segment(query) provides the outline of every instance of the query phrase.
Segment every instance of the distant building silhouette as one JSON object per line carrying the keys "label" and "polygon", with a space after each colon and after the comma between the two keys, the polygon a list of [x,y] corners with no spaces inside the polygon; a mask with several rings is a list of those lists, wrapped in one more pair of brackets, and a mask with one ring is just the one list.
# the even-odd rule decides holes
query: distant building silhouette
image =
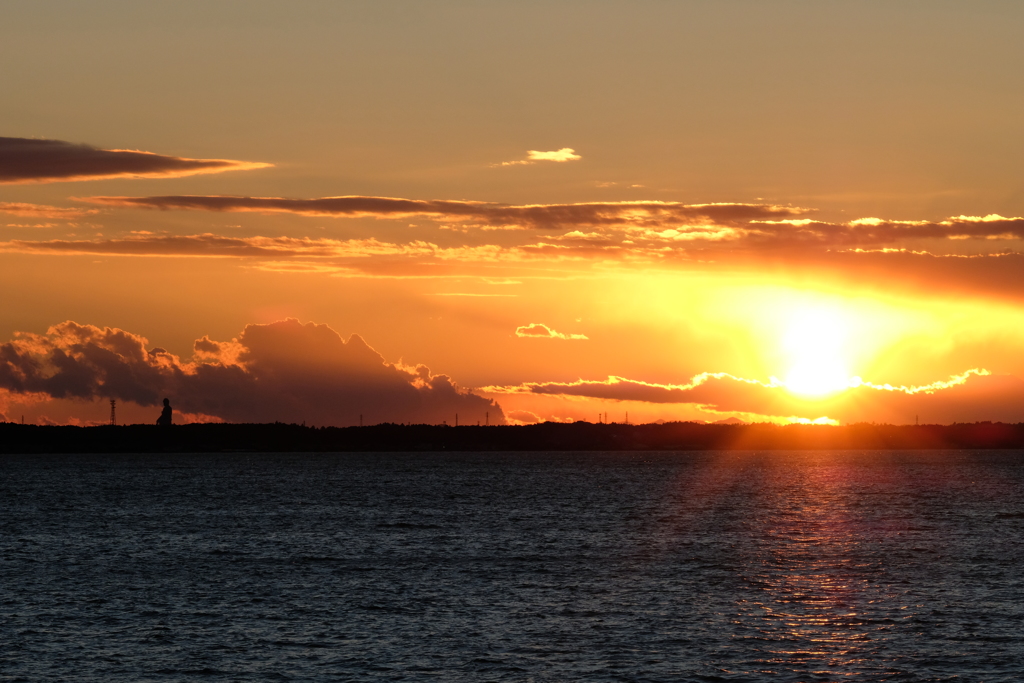
{"label": "distant building silhouette", "polygon": [[163,398],[163,407],[161,415],[156,419],[156,425],[169,426],[172,424],[172,410],[168,398]]}

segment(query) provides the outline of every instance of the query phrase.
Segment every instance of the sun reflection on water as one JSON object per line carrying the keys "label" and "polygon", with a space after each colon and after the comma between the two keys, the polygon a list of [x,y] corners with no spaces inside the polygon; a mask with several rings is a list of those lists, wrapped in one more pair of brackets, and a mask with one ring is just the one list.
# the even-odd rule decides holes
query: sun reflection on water
{"label": "sun reflection on water", "polygon": [[876,640],[894,627],[898,620],[869,616],[871,603],[896,597],[884,595],[876,577],[881,570],[876,561],[865,560],[862,545],[870,542],[864,525],[850,509],[858,504],[851,497],[844,467],[815,468],[799,468],[803,477],[778,495],[783,509],[776,510],[771,524],[762,529],[763,537],[755,541],[755,551],[745,577],[748,596],[738,601],[739,612],[734,620],[735,637],[744,641],[746,647],[761,652],[763,658],[752,667],[766,673],[789,671],[825,677],[840,675],[848,677],[870,666],[878,676]]}

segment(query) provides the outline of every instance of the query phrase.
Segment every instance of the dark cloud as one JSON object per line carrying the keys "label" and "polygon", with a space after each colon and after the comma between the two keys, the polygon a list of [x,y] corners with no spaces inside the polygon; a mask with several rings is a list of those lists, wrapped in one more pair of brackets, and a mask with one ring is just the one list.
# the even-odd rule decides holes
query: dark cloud
{"label": "dark cloud", "polygon": [[[90,197],[84,201],[121,208],[136,208],[297,214],[312,216],[396,218],[425,217],[440,221],[475,222],[481,227],[566,228],[625,229],[633,242],[667,243],[684,242],[696,245],[715,245],[723,249],[779,247],[806,247],[839,248],[876,247],[923,239],[1024,239],[1024,218],[993,215],[952,217],[943,221],[892,221],[870,218],[838,223],[799,218],[812,209],[764,204],[725,203],[699,204],[653,201],[599,202],[562,204],[510,205],[482,202],[447,200],[417,200],[383,197],[350,196],[310,199],[216,196],[155,196],[147,197]],[[557,238],[569,242],[607,242],[607,234],[573,232]]]}
{"label": "dark cloud", "polygon": [[771,417],[796,417],[812,420],[825,417],[845,423],[867,421],[887,422],[900,424],[914,422],[919,416],[922,422],[939,423],[986,421],[1024,422],[1024,381],[1011,376],[994,376],[982,371],[972,370],[959,376],[922,387],[894,387],[865,383],[823,398],[808,398],[792,394],[780,385],[743,379],[722,373],[698,375],[687,385],[657,384],[617,377],[594,381],[530,383],[508,387],[486,387],[482,391],[498,394],[526,394],[592,398],[604,400],[633,401],[661,404],[689,404],[718,412]]}
{"label": "dark cloud", "polygon": [[346,341],[327,325],[306,324],[290,319],[268,325],[248,325],[236,340],[221,343],[204,337],[195,343],[195,357],[188,363],[159,348],[149,348],[147,339],[125,331],[67,322],[52,327],[45,335],[19,333],[13,340],[0,345],[0,388],[13,393],[43,395],[59,399],[113,398],[155,407],[167,396],[177,410],[238,422],[305,421],[312,424],[347,425],[379,422],[452,423],[457,412],[464,423],[483,419],[488,411],[493,425],[505,422],[499,405],[459,388],[448,376],[432,374],[426,366],[409,367],[388,363],[356,334]]}
{"label": "dark cloud", "polygon": [[721,225],[740,225],[756,219],[779,219],[807,213],[804,209],[761,204],[684,204],[676,202],[643,201],[627,202],[600,202],[565,204],[514,205],[456,200],[418,200],[383,197],[349,196],[311,199],[296,199],[265,197],[199,196],[153,196],[149,197],[89,197],[86,201],[113,207],[267,213],[288,213],[313,216],[403,218],[418,216],[451,221],[476,221],[488,225],[551,228],[579,226],[628,226],[652,227],[710,222]]}
{"label": "dark cloud", "polygon": [[175,177],[235,170],[244,170],[267,167],[271,164],[218,159],[191,159],[131,150],[105,150],[82,144],[76,144],[58,140],[0,137],[0,183],[15,183],[77,181],[122,177]]}

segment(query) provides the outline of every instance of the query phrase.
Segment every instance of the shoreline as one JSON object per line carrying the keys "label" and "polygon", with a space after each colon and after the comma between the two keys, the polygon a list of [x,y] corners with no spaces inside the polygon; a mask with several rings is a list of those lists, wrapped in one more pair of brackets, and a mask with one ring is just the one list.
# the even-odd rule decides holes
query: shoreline
{"label": "shoreline", "polygon": [[599,424],[581,422],[507,426],[468,426],[383,424],[360,427],[316,427],[282,423],[255,424],[213,423],[159,427],[155,425],[95,426],[47,426],[0,423],[0,454],[63,453],[172,453],[269,452],[412,452],[619,451],[798,450],[930,450],[953,449],[1024,449],[1024,423],[1012,424],[983,422],[946,425],[887,425],[865,424],[843,425],[708,424],[685,422],[657,424]]}

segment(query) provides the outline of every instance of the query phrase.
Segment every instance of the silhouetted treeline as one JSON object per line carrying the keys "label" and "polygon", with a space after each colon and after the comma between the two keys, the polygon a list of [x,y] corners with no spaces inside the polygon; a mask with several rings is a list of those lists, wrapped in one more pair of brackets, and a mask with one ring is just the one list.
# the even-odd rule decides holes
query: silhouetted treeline
{"label": "silhouetted treeline", "polygon": [[71,426],[39,426],[0,422],[0,453],[186,452],[225,452],[466,451],[730,450],[1024,448],[1024,424],[987,423],[908,426],[857,424],[845,426],[752,424],[724,425],[681,422],[639,425],[576,423],[571,424],[551,423],[523,426],[450,426],[385,424],[363,427],[308,427],[292,424],[199,424],[165,427],[146,425],[81,427]]}

